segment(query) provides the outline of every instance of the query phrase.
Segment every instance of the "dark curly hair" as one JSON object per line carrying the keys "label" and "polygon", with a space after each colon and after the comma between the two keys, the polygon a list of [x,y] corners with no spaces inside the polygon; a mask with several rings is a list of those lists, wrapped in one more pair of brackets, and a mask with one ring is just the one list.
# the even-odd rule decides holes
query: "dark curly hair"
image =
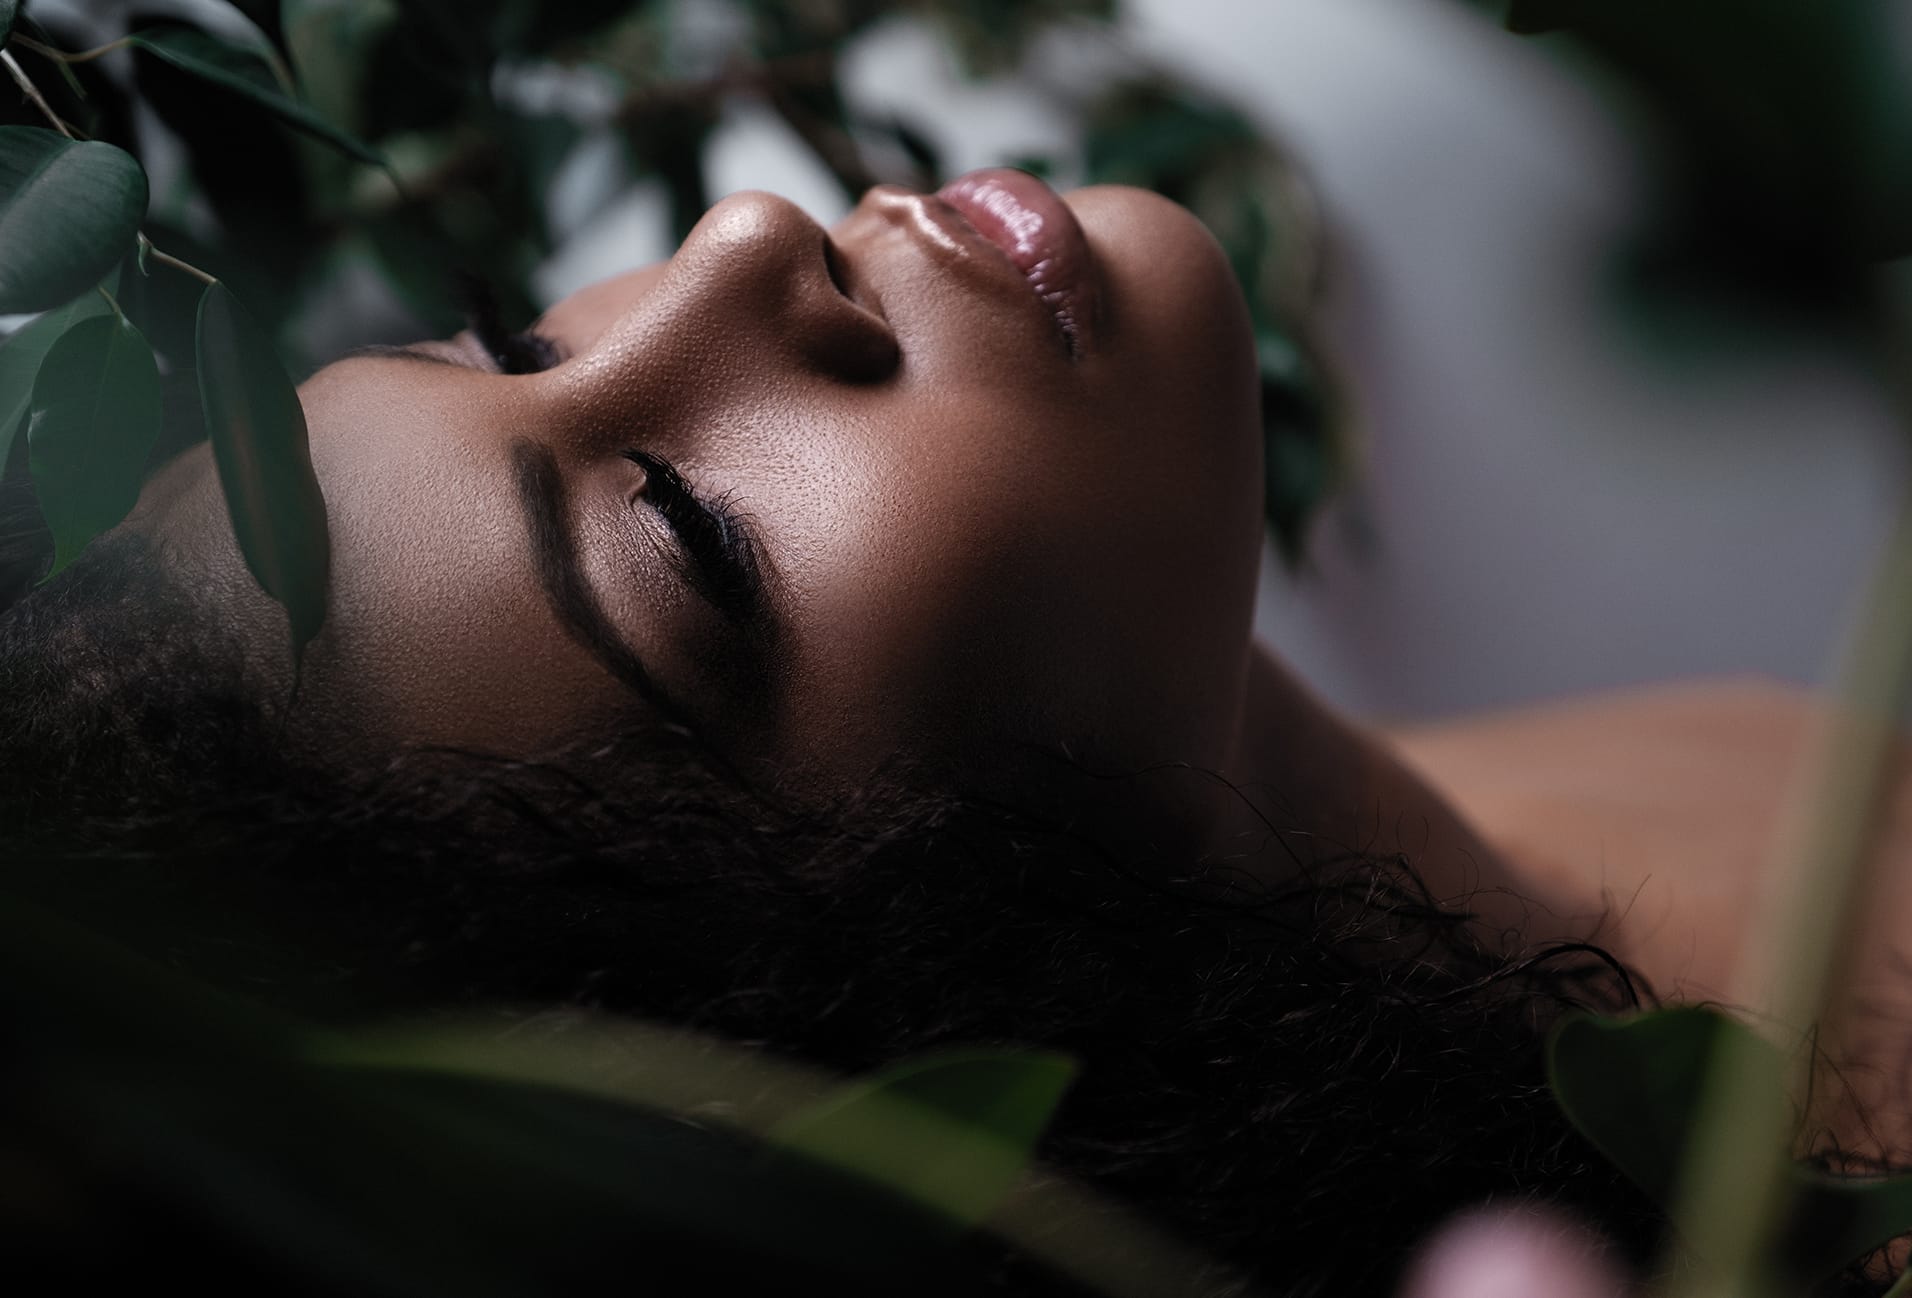
{"label": "dark curly hair", "polygon": [[[1540,1035],[1566,1008],[1632,1005],[1626,974],[1595,949],[1570,945],[1503,956],[1479,941],[1463,914],[1435,905],[1407,861],[1348,854],[1277,884],[1245,884],[1214,865],[1119,852],[1031,813],[895,783],[820,807],[794,808],[739,788],[701,760],[694,737],[671,731],[580,746],[560,761],[526,763],[470,753],[408,751],[317,763],[288,752],[242,651],[147,542],[116,533],[0,616],[0,846],[12,887],[242,993],[322,1017],[479,1004],[588,1005],[697,1027],[850,1072],[945,1044],[1020,1043],[1068,1051],[1082,1067],[1040,1153],[1288,1295],[1388,1294],[1411,1247],[1446,1214],[1481,1201],[1554,1203],[1598,1223],[1636,1263],[1649,1258],[1663,1230],[1660,1215],[1572,1131],[1547,1094]],[[156,913],[192,917],[156,930]]]}

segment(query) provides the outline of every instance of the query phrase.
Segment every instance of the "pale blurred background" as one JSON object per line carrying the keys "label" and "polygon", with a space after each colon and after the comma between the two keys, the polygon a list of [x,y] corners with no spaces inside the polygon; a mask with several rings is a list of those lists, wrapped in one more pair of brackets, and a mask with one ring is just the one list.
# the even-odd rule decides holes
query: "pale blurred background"
{"label": "pale blurred background", "polygon": [[[1315,527],[1307,572],[1265,568],[1257,627],[1332,701],[1369,717],[1430,717],[1641,681],[1754,672],[1807,684],[1826,680],[1840,632],[1884,529],[1904,455],[1881,399],[1849,357],[1797,335],[1724,360],[1669,363],[1619,325],[1610,280],[1612,246],[1641,214],[1642,184],[1609,110],[1545,45],[1513,38],[1441,0],[1128,0],[1130,33],[1139,49],[1228,96],[1285,139],[1316,178],[1335,235],[1325,335],[1357,398],[1365,442],[1361,480]],[[848,90],[868,105],[900,104],[933,130],[952,170],[1042,151],[1067,135],[1046,103],[1018,86],[966,83],[930,30],[896,21],[853,48]],[[713,193],[755,186],[784,192],[828,220],[844,208],[835,186],[767,112],[737,110],[712,153]],[[641,192],[599,218],[546,268],[540,286],[551,295],[669,247],[663,194]],[[1100,57],[1081,48],[1043,51],[1058,60]]]}

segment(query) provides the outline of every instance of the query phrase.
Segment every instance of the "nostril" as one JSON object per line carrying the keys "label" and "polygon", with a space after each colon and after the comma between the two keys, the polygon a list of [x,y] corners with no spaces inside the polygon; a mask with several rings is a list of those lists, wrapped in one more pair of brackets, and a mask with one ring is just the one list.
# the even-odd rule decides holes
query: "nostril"
{"label": "nostril", "polygon": [[826,233],[823,238],[823,253],[826,270],[832,284],[843,297],[854,300],[848,285],[846,270],[839,251]]}

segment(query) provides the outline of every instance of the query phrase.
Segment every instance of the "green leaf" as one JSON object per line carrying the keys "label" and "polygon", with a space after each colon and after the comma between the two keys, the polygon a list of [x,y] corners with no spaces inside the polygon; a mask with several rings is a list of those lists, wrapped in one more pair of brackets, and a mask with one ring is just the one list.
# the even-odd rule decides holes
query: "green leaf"
{"label": "green leaf", "polygon": [[20,328],[0,344],[0,469],[8,462],[14,436],[27,417],[35,378],[48,351],[59,337],[80,320],[109,311],[104,297],[90,291],[65,306],[44,314]]}
{"label": "green leaf", "polygon": [[4,47],[7,39],[10,35],[18,9],[18,0],[0,0],[0,47]]}
{"label": "green leaf", "polygon": [[137,161],[120,149],[103,143],[70,141],[51,131],[28,127],[0,127],[0,313],[43,311],[70,300],[102,279],[130,248],[147,205],[147,180]]}
{"label": "green leaf", "polygon": [[1505,25],[1507,30],[1516,34],[1529,35],[1542,34],[1557,30],[1561,21],[1549,12],[1547,0],[1512,0],[1508,7]]}
{"label": "green leaf", "polygon": [[394,0],[281,0],[280,25],[306,95],[315,110],[344,129],[356,132],[364,122],[361,106],[363,84],[371,69],[376,44],[400,17]]}
{"label": "green leaf", "polygon": [[[916,1209],[835,1171],[789,1158],[771,1166],[746,1133],[655,1107],[616,1102],[577,1087],[522,1082],[459,1070],[327,1065],[314,1058],[352,1056],[365,1035],[332,1036],[244,997],[231,997],[81,929],[14,891],[33,864],[10,861],[0,876],[0,1015],[10,1070],[35,1082],[8,1090],[7,1130],[35,1133],[15,1183],[58,1185],[61,1203],[45,1217],[57,1256],[82,1241],[101,1255],[82,1264],[80,1292],[137,1287],[111,1282],[189,1266],[202,1293],[310,1291],[396,1298],[507,1298],[607,1291],[638,1262],[654,1290],[730,1293],[984,1292],[977,1261],[924,1246]],[[209,930],[200,916],[159,902],[135,922],[143,950],[201,949]],[[556,1072],[599,1077],[604,1060],[570,1051]],[[501,1034],[492,1023],[463,1034],[475,1050],[496,1049]],[[261,934],[243,923],[216,930],[254,944]],[[165,1232],[141,1230],[163,1204]],[[873,1286],[873,1268],[889,1270],[883,1290]]]}
{"label": "green leaf", "polygon": [[1794,1273],[1809,1281],[1827,1278],[1912,1227],[1912,1176],[1872,1179],[1829,1177],[1806,1168],[1795,1168],[1796,1200],[1786,1232],[1785,1255]]}
{"label": "green leaf", "polygon": [[[1726,1046],[1758,1068],[1776,1090],[1783,1085],[1783,1060],[1779,1050],[1739,1023],[1709,1009],[1683,1007],[1617,1020],[1582,1017],[1562,1022],[1548,1045],[1550,1082],[1557,1102],[1580,1132],[1645,1192],[1669,1210],[1675,1209],[1682,1158],[1700,1111],[1706,1068],[1715,1052]],[[1890,1238],[1912,1227],[1912,1177],[1869,1179],[1832,1177],[1796,1163],[1791,1170],[1793,1200],[1775,1261],[1803,1283],[1829,1277]],[[1784,1133],[1747,1134],[1778,1145]]]}
{"label": "green leaf", "polygon": [[1912,177],[1903,163],[1912,147],[1912,49],[1899,35],[1904,6],[1894,0],[1684,0],[1517,0],[1507,24],[1520,33],[1567,33],[1648,109],[1666,169],[1697,228],[1694,254],[1719,253],[1708,244],[1726,244],[1740,270],[1782,281],[1795,274],[1816,282],[1811,258],[1840,265],[1912,254]]}
{"label": "green leaf", "polygon": [[311,463],[305,419],[295,389],[264,332],[222,284],[212,284],[203,295],[198,312],[196,346],[200,390],[216,464],[241,552],[260,587],[288,610],[295,655],[315,636],[325,620],[330,551],[324,500]]}
{"label": "green leaf", "polygon": [[[1691,1007],[1681,1007],[1620,1020],[1580,1017],[1561,1023],[1549,1045],[1549,1079],[1557,1102],[1577,1128],[1611,1161],[1657,1201],[1667,1205],[1673,1197],[1688,1134],[1696,1118],[1707,1060],[1727,1034],[1750,1036],[1749,1030],[1715,1012]],[[1776,1085],[1782,1069],[1778,1052],[1769,1047],[1769,1068]]]}
{"label": "green leaf", "polygon": [[120,522],[136,503],[144,477],[146,462],[161,426],[163,409],[160,377],[150,347],[138,330],[122,318],[108,316],[83,319],[66,330],[48,349],[33,386],[28,428],[30,463],[36,494],[55,540],[54,573],[62,569],[95,536]]}
{"label": "green leaf", "polygon": [[772,1144],[881,1184],[933,1210],[958,1229],[980,1223],[1010,1190],[1075,1074],[1074,1062],[1057,1054],[976,1050],[906,1062],[839,1091],[807,1111],[781,1123],[769,1134]]}
{"label": "green leaf", "polygon": [[245,98],[294,129],[318,139],[363,162],[382,167],[386,162],[377,151],[326,121],[306,105],[284,94],[261,59],[252,53],[196,30],[167,28],[130,35],[128,42],[190,73]]}

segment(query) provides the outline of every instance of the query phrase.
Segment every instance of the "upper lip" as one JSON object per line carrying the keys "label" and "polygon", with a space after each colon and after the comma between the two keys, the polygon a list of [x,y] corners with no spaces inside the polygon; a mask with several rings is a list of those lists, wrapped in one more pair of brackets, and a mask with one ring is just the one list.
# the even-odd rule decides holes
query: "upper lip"
{"label": "upper lip", "polygon": [[921,194],[895,187],[890,190],[893,197],[907,202],[916,226],[947,252],[965,252],[964,260],[978,260],[988,267],[991,278],[1014,286],[1014,300],[1028,303],[1031,308],[1041,312],[1063,346],[1073,352],[1074,344],[1048,306],[1032,291],[1029,280],[1005,250],[978,231],[957,207],[935,194]]}

